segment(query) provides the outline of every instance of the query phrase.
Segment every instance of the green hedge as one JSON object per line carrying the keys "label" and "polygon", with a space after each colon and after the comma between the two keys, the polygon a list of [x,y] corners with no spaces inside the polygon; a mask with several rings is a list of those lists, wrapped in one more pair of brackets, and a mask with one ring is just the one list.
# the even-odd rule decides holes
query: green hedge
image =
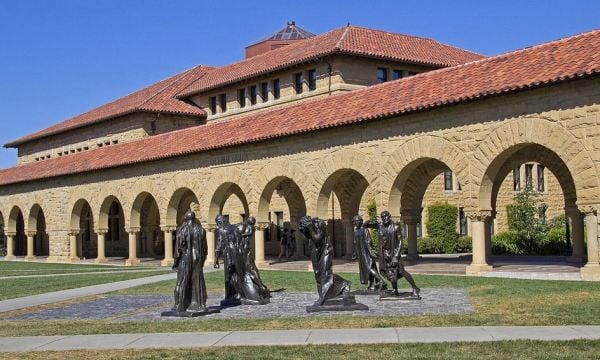
{"label": "green hedge", "polygon": [[514,231],[509,231],[496,234],[492,238],[492,253],[498,255],[564,255],[570,250],[566,238],[566,229],[563,223],[562,227],[559,220],[554,227],[549,228],[546,232],[537,234],[532,237],[525,236],[524,234]]}
{"label": "green hedge", "polygon": [[460,237],[457,237],[454,241],[450,242],[444,242],[439,239],[435,238],[424,238],[418,239],[418,252],[421,254],[443,254],[468,253],[472,251],[472,238],[468,236],[464,236]]}
{"label": "green hedge", "polygon": [[419,250],[420,253],[452,253],[461,252],[465,247],[465,241],[459,241],[459,236],[457,232],[457,227],[458,207],[445,203],[434,203],[428,207],[428,217],[426,226],[429,237],[428,239],[422,239],[418,242],[422,243],[421,247],[423,251]]}

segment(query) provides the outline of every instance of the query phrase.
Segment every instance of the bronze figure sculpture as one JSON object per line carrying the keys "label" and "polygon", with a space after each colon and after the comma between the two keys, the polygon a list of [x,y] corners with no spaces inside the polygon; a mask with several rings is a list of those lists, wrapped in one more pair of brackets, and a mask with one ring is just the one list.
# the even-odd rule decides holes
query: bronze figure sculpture
{"label": "bronze figure sculpture", "polygon": [[373,252],[371,235],[369,230],[363,226],[364,222],[361,216],[357,215],[351,220],[354,226],[354,250],[352,260],[358,260],[359,264],[360,282],[364,285],[368,285],[368,291],[373,292],[377,288],[381,291],[387,288],[385,280],[381,276],[377,267],[378,254],[374,251]]}
{"label": "bronze figure sculpture", "polygon": [[311,257],[319,298],[312,306],[307,307],[307,312],[330,311],[369,310],[366,305],[356,303],[355,298],[350,293],[351,283],[332,271],[332,264],[333,250],[330,237],[327,232],[326,223],[321,219],[304,216],[300,221],[300,230],[309,241],[311,249]]}
{"label": "bronze figure sculpture", "polygon": [[367,221],[363,224],[365,228],[373,228],[378,230],[379,238],[379,269],[381,274],[391,282],[393,289],[392,296],[399,296],[398,287],[398,279],[403,277],[408,281],[412,288],[412,294],[414,298],[420,299],[420,288],[416,286],[411,274],[406,271],[403,264],[401,256],[402,240],[402,236],[400,227],[392,221],[391,214],[387,211],[381,212],[381,223],[374,221]]}
{"label": "bronze figure sculpture", "polygon": [[223,257],[223,264],[225,279],[225,299],[221,301],[221,306],[231,306],[240,305],[241,301],[237,290],[239,281],[236,266],[236,261],[238,257],[239,230],[235,226],[230,224],[228,219],[222,215],[217,215],[215,220],[217,225],[217,242],[215,250],[215,262],[214,267],[219,270],[220,266],[219,259]]}
{"label": "bronze figure sculpture", "polygon": [[185,215],[183,224],[177,229],[176,242],[176,251],[174,262],[173,269],[177,271],[177,280],[174,293],[175,305],[171,311],[163,312],[161,316],[190,317],[201,316],[219,312],[219,310],[214,308],[209,308],[206,306],[207,296],[206,287],[204,278],[203,269],[207,256],[207,247],[206,234],[204,230],[197,220],[194,212],[189,210]]}

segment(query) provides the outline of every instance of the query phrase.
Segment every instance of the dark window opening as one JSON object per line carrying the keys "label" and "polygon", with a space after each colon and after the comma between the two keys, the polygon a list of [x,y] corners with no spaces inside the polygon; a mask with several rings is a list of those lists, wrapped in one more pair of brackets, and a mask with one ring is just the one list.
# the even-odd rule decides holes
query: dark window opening
{"label": "dark window opening", "polygon": [[544,192],[545,190],[545,186],[544,169],[545,169],[543,165],[538,165],[537,170],[538,170],[537,179],[537,183],[538,191],[540,192]]}
{"label": "dark window opening", "polygon": [[303,91],[303,81],[304,83],[303,74],[301,73],[296,73],[294,76],[294,84],[295,90],[297,94],[301,94]]}
{"label": "dark window opening", "polygon": [[379,83],[382,83],[387,81],[388,79],[388,70],[385,68],[377,68],[377,79]]}
{"label": "dark window opening", "polygon": [[520,171],[519,167],[515,167],[517,168],[513,169],[513,190],[516,191],[520,191],[521,188],[520,183]]}
{"label": "dark window opening", "polygon": [[317,76],[316,69],[312,69],[308,71],[308,80],[309,90],[316,90]]}
{"label": "dark window opening", "polygon": [[240,108],[242,108],[246,106],[246,92],[245,88],[243,88],[238,90],[238,101]]}
{"label": "dark window opening", "polygon": [[257,102],[257,89],[256,85],[254,85],[250,87],[250,97],[251,105],[255,105]]}
{"label": "dark window opening", "polygon": [[403,71],[401,70],[393,70],[392,75],[392,79],[395,80],[402,78],[403,78]]}
{"label": "dark window opening", "polygon": [[211,113],[212,114],[216,114],[217,110],[217,98],[214,96],[209,98],[209,105]]}
{"label": "dark window opening", "polygon": [[268,100],[268,84],[267,82],[263,82],[262,84],[261,82],[261,94],[262,102],[267,102]]}
{"label": "dark window opening", "polygon": [[280,83],[279,79],[275,79],[272,83],[273,91],[273,95],[274,99],[279,99],[280,97]]}
{"label": "dark window opening", "polygon": [[453,189],[453,175],[451,171],[445,171],[444,174],[444,189],[447,191],[452,191]]}
{"label": "dark window opening", "polygon": [[219,96],[220,100],[220,107],[222,112],[226,112],[227,110],[227,98],[226,94],[222,94]]}
{"label": "dark window opening", "polygon": [[459,230],[460,232],[460,236],[467,236],[468,234],[468,224],[467,219],[465,215],[464,208],[459,208],[459,223],[460,225]]}

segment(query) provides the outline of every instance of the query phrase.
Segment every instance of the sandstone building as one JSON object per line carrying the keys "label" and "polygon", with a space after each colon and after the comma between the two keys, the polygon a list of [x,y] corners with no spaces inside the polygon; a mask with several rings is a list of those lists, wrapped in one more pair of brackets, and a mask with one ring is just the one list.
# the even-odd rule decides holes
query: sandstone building
{"label": "sandstone building", "polygon": [[[18,149],[18,166],[0,171],[0,221],[6,234],[8,258],[46,256],[52,261],[93,258],[102,263],[109,257],[125,257],[127,264],[136,265],[140,258],[160,258],[166,266],[173,261],[173,232],[187,208],[193,207],[208,230],[209,246],[214,246],[214,217],[221,212],[235,221],[252,214],[258,221],[254,253],[259,262],[278,249],[275,240],[284,228],[294,229],[303,214],[330,219],[337,255],[346,257],[352,250],[352,215],[365,212],[365,204],[375,200],[379,211],[386,209],[406,225],[409,257],[416,257],[418,231],[428,203],[439,199],[457,204],[469,226],[461,231],[473,237],[473,261],[467,272],[475,274],[490,270],[490,234],[506,226],[502,210],[521,182],[535,183],[545,194],[552,216],[566,212],[572,228],[573,260],[587,261],[581,272],[585,279],[600,279],[597,212],[600,205],[600,77],[600,30],[489,58],[432,40],[348,25],[317,36],[290,23],[280,32],[246,48],[246,59],[221,67],[198,66],[93,110],[6,144]],[[304,240],[297,234],[296,241],[301,248]]]}

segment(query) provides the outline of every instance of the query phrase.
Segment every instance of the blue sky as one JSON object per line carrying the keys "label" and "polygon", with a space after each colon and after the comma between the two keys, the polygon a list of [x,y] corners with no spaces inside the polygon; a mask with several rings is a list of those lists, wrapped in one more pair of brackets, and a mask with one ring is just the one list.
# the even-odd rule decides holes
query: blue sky
{"label": "blue sky", "polygon": [[[282,28],[288,20],[295,20],[299,26],[315,33],[321,33],[348,23],[396,32],[434,38],[439,41],[488,55],[493,55],[590,30],[600,27],[600,0],[543,1],[406,1],[354,1],[313,1],[263,0],[259,1],[107,0],[88,1],[78,0],[1,0],[0,5],[0,143],[4,143],[61,121],[198,64],[221,65],[240,60],[245,46]],[[16,163],[15,150],[0,149],[0,169]]]}

